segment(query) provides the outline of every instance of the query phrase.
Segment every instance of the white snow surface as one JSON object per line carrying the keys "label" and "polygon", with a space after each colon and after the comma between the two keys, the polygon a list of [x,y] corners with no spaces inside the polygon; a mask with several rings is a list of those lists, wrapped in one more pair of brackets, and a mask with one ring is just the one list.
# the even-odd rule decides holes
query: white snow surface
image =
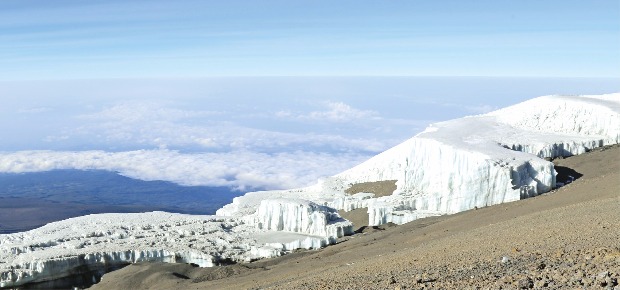
{"label": "white snow surface", "polygon": [[[337,210],[348,211],[359,208],[367,208],[370,226],[391,222],[401,224],[423,217],[454,213],[474,208],[518,200],[546,192],[557,186],[554,165],[542,158],[580,154],[594,148],[620,142],[620,93],[594,96],[544,96],[486,114],[432,124],[425,131],[355,167],[305,188],[273,191],[250,192],[218,210],[216,216],[198,216],[158,212],[135,214],[102,214],[85,216],[52,223],[37,229],[21,233],[0,235],[0,287],[15,286],[34,281],[42,281],[63,277],[78,269],[94,269],[143,261],[182,262],[207,267],[216,265],[223,260],[244,261],[277,256],[298,248],[319,248],[336,242],[336,238],[352,233],[352,224],[338,216]],[[377,197],[372,193],[348,194],[344,191],[354,183],[396,180],[396,189],[392,195]]]}

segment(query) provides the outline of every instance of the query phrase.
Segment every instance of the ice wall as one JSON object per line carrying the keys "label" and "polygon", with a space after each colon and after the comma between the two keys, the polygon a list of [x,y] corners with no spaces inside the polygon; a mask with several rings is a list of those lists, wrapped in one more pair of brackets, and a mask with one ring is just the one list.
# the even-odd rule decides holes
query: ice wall
{"label": "ice wall", "polygon": [[[323,205],[344,210],[367,207],[370,225],[379,225],[387,222],[402,223],[431,215],[456,213],[465,210],[518,200],[547,192],[556,186],[554,164],[541,158],[580,154],[597,147],[620,143],[620,93],[596,96],[544,96],[486,114],[474,116],[433,124],[423,132],[357,166],[308,188],[280,191],[252,193],[238,198],[217,212],[226,215],[255,214],[261,199],[275,197],[292,197],[304,199]],[[351,184],[397,179],[397,188],[392,196],[376,198],[370,194],[351,196],[343,192]]]}
{"label": "ice wall", "polygon": [[276,231],[284,231],[326,237],[334,240],[347,234],[352,233],[352,227],[351,223],[341,218],[338,214],[335,209],[322,206],[306,200],[298,199],[269,199],[262,201],[256,213],[255,222],[256,226],[260,229]]}

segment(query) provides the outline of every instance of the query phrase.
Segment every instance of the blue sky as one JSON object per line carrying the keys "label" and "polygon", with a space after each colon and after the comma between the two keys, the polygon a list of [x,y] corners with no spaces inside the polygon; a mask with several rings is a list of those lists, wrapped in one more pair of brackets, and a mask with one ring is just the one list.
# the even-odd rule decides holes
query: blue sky
{"label": "blue sky", "polygon": [[542,95],[555,94],[600,94],[620,91],[620,1],[182,1],[61,1],[0,0],[0,172],[27,172],[60,169],[104,169],[147,180],[158,179],[193,185],[229,186],[241,189],[287,188],[311,184],[319,177],[339,173],[417,134],[431,123],[490,111]]}
{"label": "blue sky", "polygon": [[620,1],[358,1],[113,1],[52,1],[2,0],[0,8],[0,80],[64,79],[87,78],[135,78],[152,77],[175,78],[219,76],[319,75],[324,76],[360,75],[465,76],[545,76],[568,77],[619,77],[620,71]]}

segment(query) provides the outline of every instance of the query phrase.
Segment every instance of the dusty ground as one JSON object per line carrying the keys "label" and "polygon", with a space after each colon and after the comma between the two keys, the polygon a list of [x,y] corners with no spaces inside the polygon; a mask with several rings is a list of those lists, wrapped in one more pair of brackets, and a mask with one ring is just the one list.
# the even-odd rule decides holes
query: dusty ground
{"label": "dusty ground", "polygon": [[516,202],[473,210],[453,215],[418,220],[405,225],[372,229],[347,238],[340,243],[322,250],[298,252],[281,258],[215,268],[199,268],[178,264],[136,264],[105,275],[102,282],[92,288],[97,289],[244,289],[248,288],[303,289],[516,289],[521,288],[582,289],[619,289],[620,269],[620,147],[616,146],[604,150],[598,149],[586,154],[553,161],[572,175],[582,175],[575,182],[547,194]]}
{"label": "dusty ground", "polygon": [[392,194],[397,187],[396,184],[396,180],[384,180],[386,181],[369,182],[365,182],[361,183],[353,184],[347,189],[346,188],[345,193],[353,195],[354,194],[362,192],[374,193],[376,197],[387,196]]}

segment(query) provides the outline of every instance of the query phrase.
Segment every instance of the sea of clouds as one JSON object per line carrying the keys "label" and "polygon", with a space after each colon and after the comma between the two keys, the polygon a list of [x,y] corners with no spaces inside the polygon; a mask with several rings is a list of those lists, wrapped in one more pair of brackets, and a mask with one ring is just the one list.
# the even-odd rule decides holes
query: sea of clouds
{"label": "sea of clouds", "polygon": [[140,180],[163,180],[190,186],[226,186],[243,191],[253,189],[275,189],[292,188],[312,184],[326,172],[337,173],[365,160],[368,156],[350,153],[340,154],[331,154],[300,151],[270,154],[248,151],[236,151],[217,153],[198,153],[186,154],[164,149],[116,152],[94,151],[24,151],[0,154],[0,172],[11,173],[21,173],[47,171],[57,169],[104,170],[117,172],[122,175]]}
{"label": "sea of clouds", "polygon": [[277,189],[305,186],[313,183],[319,178],[339,173],[411,137],[433,122],[486,112],[544,94],[563,93],[603,93],[619,89],[614,81],[597,80],[458,78],[274,78],[216,78],[193,80],[93,80],[0,82],[0,173],[22,173],[64,169],[109,170],[136,179],[169,181],[184,185],[227,186],[238,190]]}

